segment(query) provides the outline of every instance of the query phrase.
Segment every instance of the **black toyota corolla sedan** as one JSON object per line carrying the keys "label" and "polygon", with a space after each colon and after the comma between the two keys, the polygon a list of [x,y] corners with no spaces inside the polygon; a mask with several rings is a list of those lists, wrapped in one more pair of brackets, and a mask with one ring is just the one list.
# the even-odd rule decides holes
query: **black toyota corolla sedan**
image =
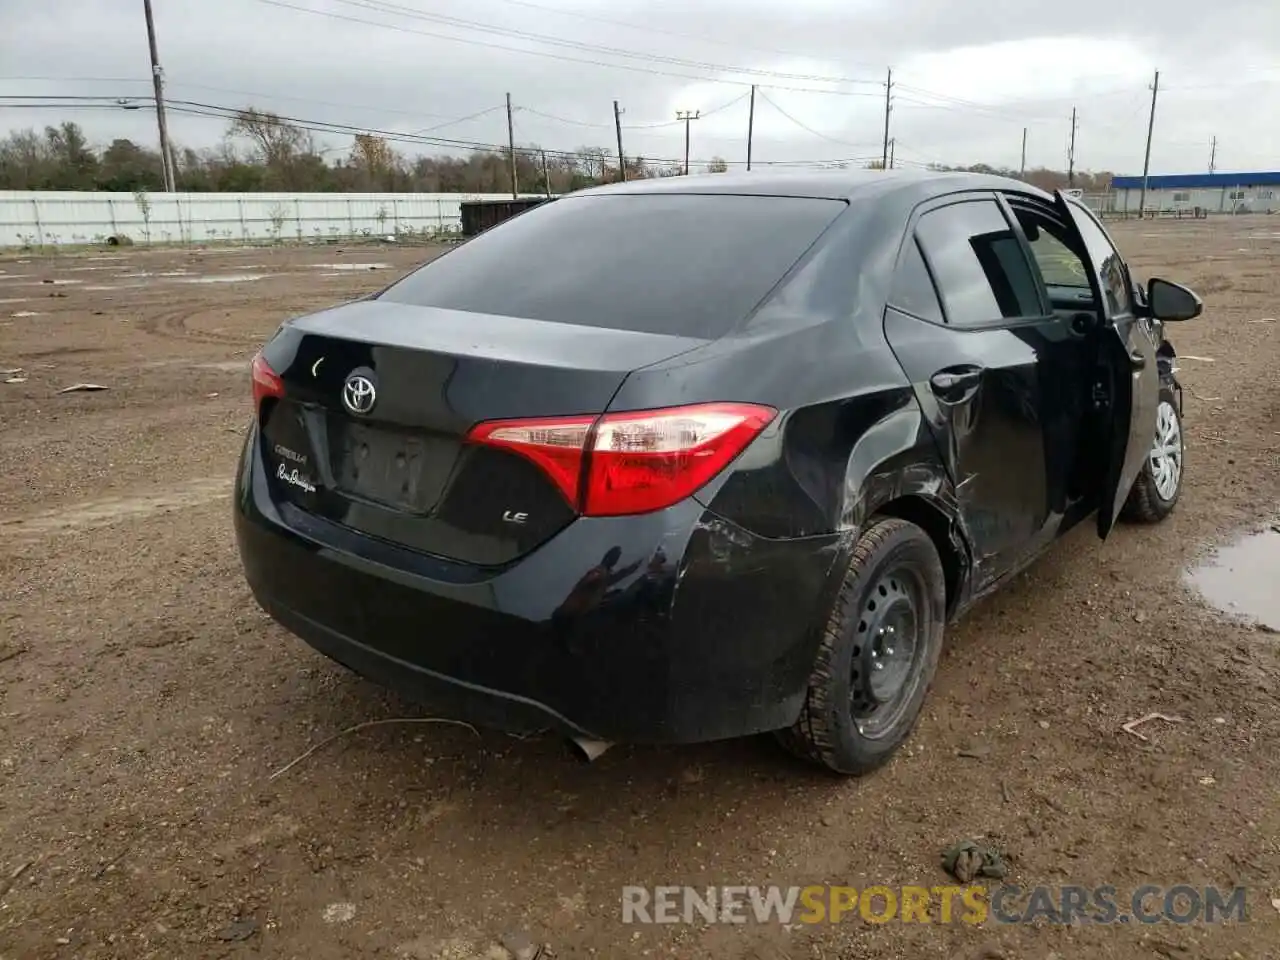
{"label": "black toyota corolla sedan", "polygon": [[984,175],[831,171],[811,175],[745,174],[646,180],[562,196],[494,227],[365,299],[285,322],[252,363],[254,413],[239,467],[234,523],[247,580],[263,609],[314,648],[365,676],[432,705],[440,714],[510,730],[555,729],[578,741],[691,742],[776,731],[791,749],[840,773],[864,773],[886,760],[911,731],[937,665],[945,625],[1028,564],[1070,527],[1093,514],[1103,538],[1118,517],[1160,521],[1178,500],[1182,476],[1181,394],[1164,323],[1197,317],[1202,304],[1191,290],[1160,278],[1140,287],[1097,218],[1075,199]]}

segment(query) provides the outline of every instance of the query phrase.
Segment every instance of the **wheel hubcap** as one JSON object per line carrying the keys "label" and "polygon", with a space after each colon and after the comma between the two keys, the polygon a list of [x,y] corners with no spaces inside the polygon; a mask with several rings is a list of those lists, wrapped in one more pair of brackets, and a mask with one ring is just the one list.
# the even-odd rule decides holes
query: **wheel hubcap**
{"label": "wheel hubcap", "polygon": [[1162,400],[1157,407],[1157,420],[1155,440],[1150,455],[1150,468],[1157,491],[1164,500],[1171,500],[1176,494],[1180,483],[1183,455],[1181,428],[1177,411],[1170,402]]}
{"label": "wheel hubcap", "polygon": [[872,588],[860,612],[853,655],[851,685],[851,714],[862,735],[873,738],[883,735],[892,728],[906,708],[918,682],[922,660],[922,645],[919,641],[919,603],[922,587],[916,575],[904,570],[887,572]]}

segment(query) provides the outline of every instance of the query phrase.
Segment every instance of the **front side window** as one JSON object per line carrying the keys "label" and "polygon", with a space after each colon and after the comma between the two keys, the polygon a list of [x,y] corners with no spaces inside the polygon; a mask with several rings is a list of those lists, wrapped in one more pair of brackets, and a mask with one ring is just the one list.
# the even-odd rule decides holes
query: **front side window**
{"label": "front side window", "polygon": [[1063,226],[1024,207],[1015,207],[1016,215],[1028,240],[1028,244],[1046,285],[1050,286],[1089,289],[1089,277],[1087,265],[1065,242]]}
{"label": "front side window", "polygon": [[955,203],[929,211],[919,219],[917,236],[939,288],[948,323],[957,326],[983,325],[1004,320],[1041,316],[1045,313],[1034,276],[1018,239],[995,200],[980,200]]}
{"label": "front side window", "polygon": [[1098,272],[1100,284],[1108,312],[1112,316],[1123,315],[1133,311],[1132,292],[1126,267],[1120,255],[1102,228],[1087,211],[1077,205],[1074,220]]}

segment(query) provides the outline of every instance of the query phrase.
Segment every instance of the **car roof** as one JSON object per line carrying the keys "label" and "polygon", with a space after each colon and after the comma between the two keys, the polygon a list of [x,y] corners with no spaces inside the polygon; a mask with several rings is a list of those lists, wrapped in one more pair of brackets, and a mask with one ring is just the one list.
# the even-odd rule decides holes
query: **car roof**
{"label": "car roof", "polygon": [[932,196],[966,190],[1014,190],[1046,200],[1052,200],[1051,195],[1025,182],[997,175],[959,171],[836,169],[796,172],[766,168],[759,171],[648,178],[590,188],[565,196],[620,194],[704,194],[770,196],[842,200],[849,202],[909,193],[915,202]]}

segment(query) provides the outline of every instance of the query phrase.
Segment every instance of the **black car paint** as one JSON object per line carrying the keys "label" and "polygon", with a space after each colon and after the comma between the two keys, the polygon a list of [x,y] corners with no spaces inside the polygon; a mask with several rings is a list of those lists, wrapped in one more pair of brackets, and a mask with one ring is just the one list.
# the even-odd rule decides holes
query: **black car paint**
{"label": "black car paint", "polygon": [[[389,384],[398,418],[417,425],[461,428],[490,417],[625,410],[728,399],[767,403],[782,413],[729,468],[691,498],[666,510],[631,518],[564,517],[493,554],[491,563],[447,559],[352,531],[336,515],[304,510],[273,493],[256,425],[246,439],[237,487],[236,530],[248,579],[262,607],[312,645],[372,678],[448,707],[451,714],[506,727],[550,726],[593,738],[653,741],[702,741],[788,726],[799,711],[820,630],[859,530],[871,514],[892,513],[920,523],[936,541],[947,568],[949,612],[955,617],[1098,506],[1088,501],[1031,511],[1020,542],[985,539],[957,495],[953,475],[967,451],[979,476],[1009,468],[999,441],[1036,446],[1031,423],[1010,411],[1035,401],[1026,375],[1028,358],[1048,345],[1040,325],[965,334],[1007,360],[992,380],[1006,412],[990,441],[959,453],[955,410],[943,416],[923,379],[946,361],[956,334],[885,307],[895,266],[918,209],[949,195],[1013,191],[1045,205],[1054,199],[1021,183],[975,176],[880,176],[856,185],[855,208],[841,216],[738,329],[714,341],[627,342],[602,329],[579,357],[545,355],[542,369],[523,379],[470,354],[443,369],[387,371],[377,340],[411,341],[423,327],[421,310],[371,301],[286,324],[264,353],[299,401],[331,406],[338,382],[355,365],[369,366]],[[849,192],[833,177],[755,180],[723,176],[617,185],[613,192],[750,192],[841,199]],[[509,337],[527,337],[530,321],[471,316],[478,334],[456,346],[504,361]],[[307,383],[307,362],[321,343],[330,368]]]}
{"label": "black car paint", "polygon": [[[486,568],[497,567],[529,552],[573,520],[574,511],[527,460],[498,450],[466,446],[455,439],[476,422],[509,416],[514,408],[526,417],[604,410],[633,366],[696,349],[703,340],[580,326],[566,339],[556,324],[409,306],[369,299],[289,323],[264,349],[264,358],[281,375],[289,393],[289,404],[264,416],[266,439],[308,459],[319,480],[313,493],[277,485],[307,509],[329,519]],[[327,447],[335,441],[332,420],[346,421],[339,402],[344,377],[357,368],[367,369],[380,385],[375,421],[346,427],[373,430],[386,425],[422,433],[425,442],[457,448],[457,460],[437,455],[442,467],[410,501],[411,515],[369,499],[333,495],[342,478],[332,476]],[[528,514],[525,524],[504,523],[504,510]]]}

